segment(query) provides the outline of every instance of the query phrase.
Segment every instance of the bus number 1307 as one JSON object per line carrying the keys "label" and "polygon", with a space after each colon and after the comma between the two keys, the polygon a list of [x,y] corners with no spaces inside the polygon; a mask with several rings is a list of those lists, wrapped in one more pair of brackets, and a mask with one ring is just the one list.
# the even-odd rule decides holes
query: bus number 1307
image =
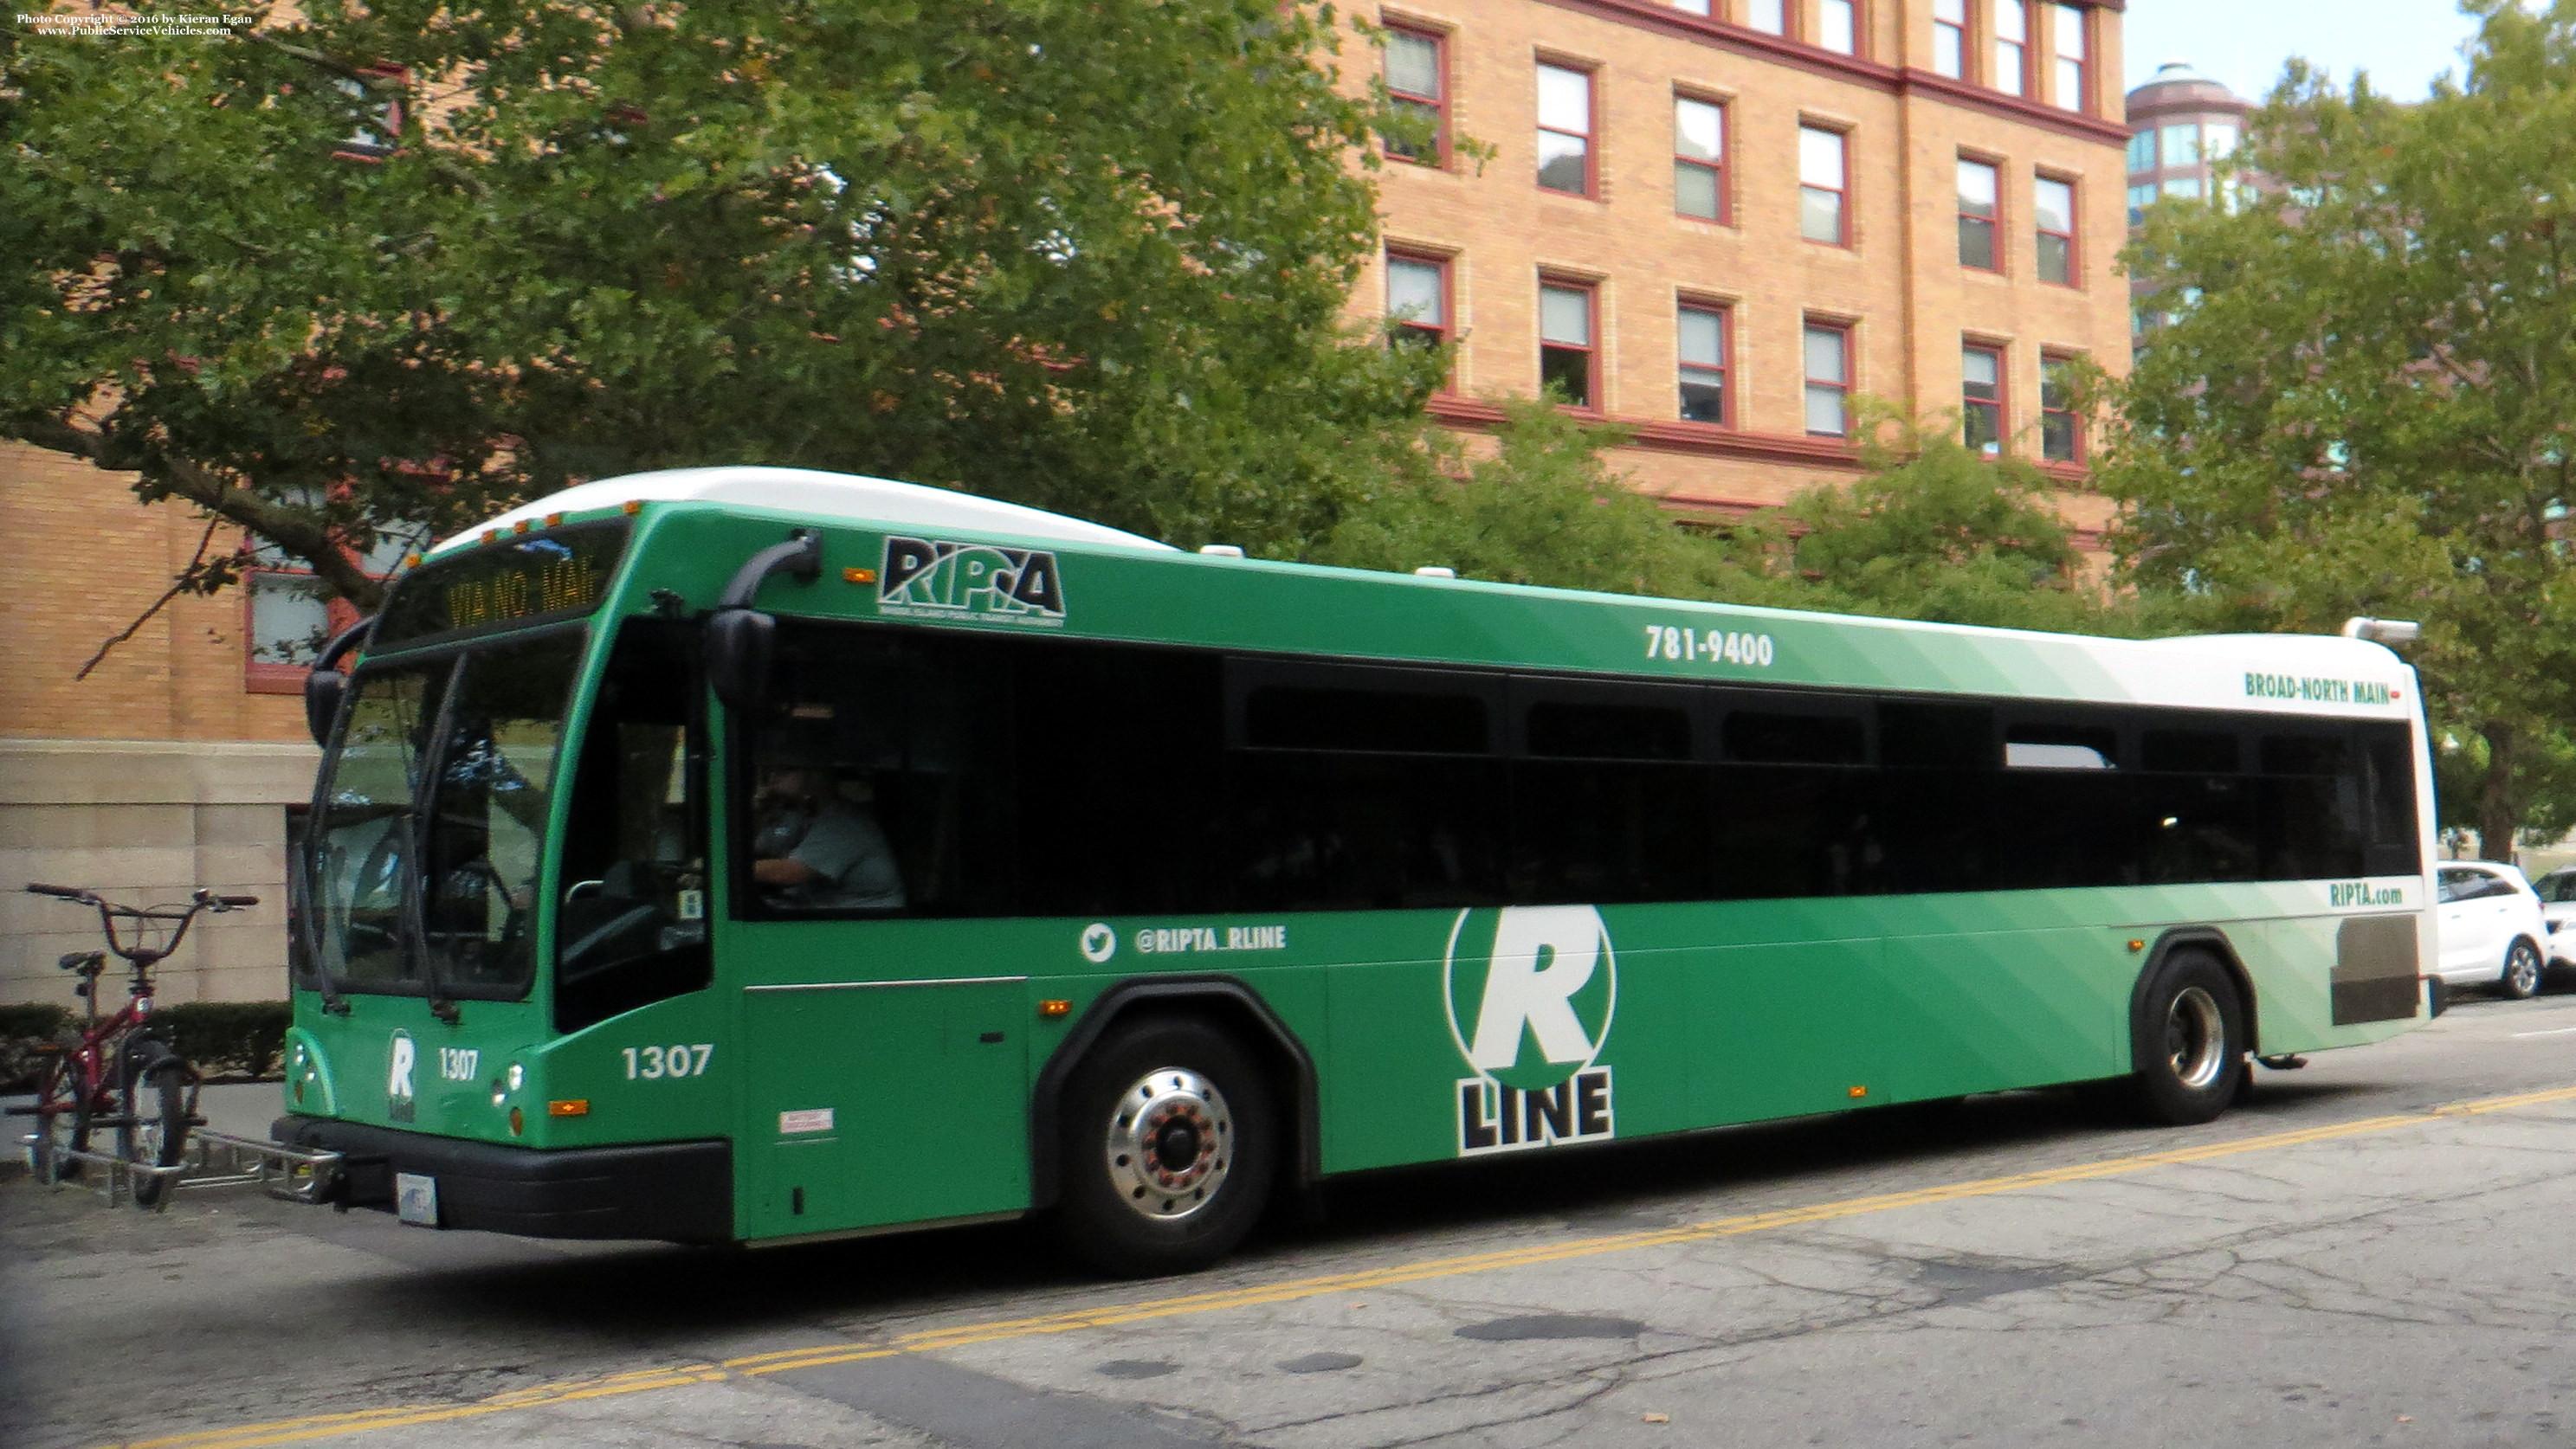
{"label": "bus number 1307", "polygon": [[622,1049],[626,1078],[630,1080],[694,1077],[703,1074],[714,1049],[711,1044],[632,1047]]}

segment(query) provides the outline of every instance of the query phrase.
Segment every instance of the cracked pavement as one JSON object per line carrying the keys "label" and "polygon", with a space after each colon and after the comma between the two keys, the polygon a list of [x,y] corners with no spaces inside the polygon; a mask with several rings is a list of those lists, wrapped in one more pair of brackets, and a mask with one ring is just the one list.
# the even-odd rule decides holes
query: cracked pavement
{"label": "cracked pavement", "polygon": [[[227,1192],[192,1195],[158,1216],[0,1179],[0,1443],[57,1449],[184,1435],[174,1449],[311,1441],[367,1449],[500,1445],[958,1449],[1637,1445],[2181,1444],[2240,1438],[2271,1445],[2562,1445],[2576,1386],[2576,1270],[2560,1240],[2576,1197],[2576,1099],[2420,1118],[2441,1105],[2576,1086],[2576,1030],[2575,997],[2467,1002],[2423,1032],[2259,1077],[2250,1101],[2206,1128],[2117,1128],[2065,1093],[2003,1094],[1946,1112],[1895,1110],[1335,1183],[1320,1223],[1281,1221],[1220,1269],[1184,1280],[1112,1285],[1081,1278],[1017,1226],[759,1251],[543,1243],[419,1230]],[[1855,1201],[2396,1116],[2405,1120],[2201,1158],[1867,1205]],[[1712,1221],[1801,1208],[1795,1220],[1715,1230]]]}

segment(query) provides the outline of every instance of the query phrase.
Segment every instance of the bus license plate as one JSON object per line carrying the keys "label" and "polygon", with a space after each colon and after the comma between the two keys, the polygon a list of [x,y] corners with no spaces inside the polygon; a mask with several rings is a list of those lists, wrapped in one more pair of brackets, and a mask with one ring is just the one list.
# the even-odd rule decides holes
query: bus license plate
{"label": "bus license plate", "polygon": [[439,1226],[436,1180],[430,1175],[398,1173],[396,1177],[397,1217],[401,1223],[433,1227]]}

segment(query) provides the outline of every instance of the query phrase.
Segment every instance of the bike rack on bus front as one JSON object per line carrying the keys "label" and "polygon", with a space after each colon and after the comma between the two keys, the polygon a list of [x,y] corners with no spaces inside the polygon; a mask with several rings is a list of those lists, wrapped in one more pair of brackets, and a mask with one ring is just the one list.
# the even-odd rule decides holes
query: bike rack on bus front
{"label": "bike rack on bus front", "polygon": [[[36,1180],[54,1186],[81,1185],[103,1197],[111,1206],[133,1197],[138,1178],[166,1180],[174,1190],[256,1185],[280,1200],[311,1204],[326,1202],[342,1177],[342,1153],[306,1151],[272,1141],[258,1141],[198,1128],[189,1134],[186,1162],[165,1166],[140,1163],[112,1154],[53,1145],[41,1132],[20,1138]],[[57,1157],[101,1169],[95,1181],[61,1180],[50,1168]],[[155,1210],[166,1210],[176,1191],[160,1193]]]}

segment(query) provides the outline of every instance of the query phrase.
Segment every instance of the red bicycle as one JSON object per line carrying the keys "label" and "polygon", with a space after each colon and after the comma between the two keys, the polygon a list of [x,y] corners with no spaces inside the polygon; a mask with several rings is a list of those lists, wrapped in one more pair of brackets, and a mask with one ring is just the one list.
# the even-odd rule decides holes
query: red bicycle
{"label": "red bicycle", "polygon": [[[82,977],[75,990],[85,1001],[85,1020],[54,1048],[32,1107],[12,1109],[35,1116],[38,1129],[27,1138],[29,1165],[41,1183],[79,1178],[90,1160],[93,1134],[106,1127],[116,1132],[115,1160],[144,1167],[175,1168],[183,1162],[188,1132],[195,1123],[200,1074],[150,1030],[153,968],[175,953],[197,915],[258,905],[256,896],[225,896],[199,890],[186,905],[118,906],[85,889],[34,883],[25,890],[97,909],[108,950],[67,953],[57,965]],[[110,952],[129,963],[128,1001],[112,1015],[101,1018],[97,987]],[[173,1173],[135,1172],[134,1195],[139,1206],[154,1207],[166,1197]]]}

